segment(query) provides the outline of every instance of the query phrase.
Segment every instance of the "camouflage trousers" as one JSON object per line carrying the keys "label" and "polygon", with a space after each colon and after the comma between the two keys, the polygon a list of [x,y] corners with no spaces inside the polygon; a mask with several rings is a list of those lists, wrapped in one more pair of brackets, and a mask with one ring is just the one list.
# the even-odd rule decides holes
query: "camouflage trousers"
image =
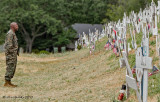
{"label": "camouflage trousers", "polygon": [[13,77],[16,69],[17,59],[17,53],[13,52],[14,53],[9,53],[7,52],[5,53],[6,57],[6,64],[7,68],[6,66],[5,80],[6,80],[10,81]]}

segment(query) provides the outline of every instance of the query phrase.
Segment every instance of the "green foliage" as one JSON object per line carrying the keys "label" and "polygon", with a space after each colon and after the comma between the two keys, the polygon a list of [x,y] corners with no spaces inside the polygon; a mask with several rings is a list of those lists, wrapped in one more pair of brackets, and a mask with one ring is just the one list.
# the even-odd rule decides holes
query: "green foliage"
{"label": "green foliage", "polygon": [[126,95],[124,96],[122,101],[126,101],[127,99]]}
{"label": "green foliage", "polygon": [[[65,46],[73,41],[75,36],[75,32],[72,30],[71,25],[75,23],[89,23],[93,24],[97,23],[101,23],[103,21],[101,20],[105,18],[105,12],[107,5],[105,0],[85,0],[87,1],[81,0],[77,1],[73,0],[58,0],[54,1],[48,0],[29,0],[31,1],[25,0],[6,0],[0,2],[0,8],[1,6],[0,15],[0,23],[1,21],[0,29],[2,35],[5,35],[7,31],[9,28],[9,24],[14,21],[19,23],[19,28],[18,37],[20,40],[19,45],[27,49],[28,45],[26,45],[31,43],[29,41],[33,40],[34,41],[32,47],[34,49],[44,50],[46,47],[50,48],[53,46]],[[0,42],[4,42],[4,38],[1,37]],[[45,32],[44,36],[40,33],[42,33]],[[25,34],[25,30],[27,33]]]}
{"label": "green foliage", "polygon": [[152,46],[156,44],[156,41],[151,41],[150,44]]}
{"label": "green foliage", "polygon": [[73,41],[75,37],[75,32],[71,29],[66,29],[68,30],[63,30],[62,34],[57,35],[52,38],[56,40],[57,38],[57,41],[52,45],[60,47],[58,46],[65,46]]}
{"label": "green foliage", "polygon": [[83,47],[80,45],[78,45],[77,48],[79,50]]}
{"label": "green foliage", "polygon": [[5,34],[1,34],[0,37],[0,45],[4,43],[5,41]]}
{"label": "green foliage", "polygon": [[33,48],[32,53],[38,54],[40,51],[38,49],[34,49]]}
{"label": "green foliage", "polygon": [[50,54],[48,51],[43,50],[38,53],[40,54],[48,54],[46,55]]}
{"label": "green foliage", "polygon": [[108,4],[108,8],[106,14],[107,18],[103,20],[103,22],[114,21],[118,21],[119,19],[123,19],[122,18],[124,14],[123,15],[124,9],[125,8],[121,5],[122,6],[119,6]]}
{"label": "green foliage", "polygon": [[[45,34],[52,33],[50,34],[54,35],[58,32],[58,28],[62,27],[61,26],[61,22],[55,18],[53,17],[43,9],[42,9],[37,1],[38,0],[30,0],[32,1],[25,0],[21,1],[17,0],[5,0],[0,3],[1,8],[3,8],[0,10],[1,14],[0,12],[1,19],[0,17],[0,22],[4,22],[4,25],[0,25],[4,27],[0,27],[4,32],[2,33],[6,33],[6,27],[8,31],[8,26],[11,22],[15,21],[18,23],[19,27],[19,31],[26,42],[26,47],[27,51],[31,52],[32,44],[36,38]],[[31,48],[29,47],[30,45],[31,47]]]}
{"label": "green foliage", "polygon": [[[18,40],[19,45],[24,48],[27,49],[27,45],[31,43],[29,41],[33,40],[33,43],[32,48],[35,49],[43,50],[47,48],[51,48],[54,46],[59,46],[57,47],[65,46],[70,43],[74,41],[75,33],[71,27],[72,24],[77,23],[88,23],[93,24],[98,23],[96,24],[112,21],[116,21],[123,18],[124,12],[126,12],[127,16],[132,9],[136,12],[138,12],[140,8],[140,7],[144,8],[147,4],[151,2],[151,0],[53,0],[18,0],[2,0],[0,3],[0,8],[1,6],[0,13],[0,23],[1,21],[0,30],[0,43],[3,43],[5,38],[5,34],[6,34],[9,28],[9,24],[14,21],[18,23],[20,27],[19,28],[19,32],[17,32]],[[25,33],[25,32],[22,28],[22,25],[28,33],[27,37]],[[41,35],[44,31],[45,35]],[[156,2],[157,4],[157,0],[153,0]],[[32,37],[29,39],[27,38]]]}
{"label": "green foliage", "polygon": [[156,94],[159,94],[160,90],[159,84],[160,82],[160,74],[156,74],[154,75],[150,76],[152,77],[148,77],[150,78],[149,85],[149,89],[148,87],[149,92],[148,92],[150,96],[152,96]]}
{"label": "green foliage", "polygon": [[[44,1],[45,0],[41,1],[41,7],[45,9],[46,11],[51,12],[51,15],[62,21],[65,26],[68,26],[75,23],[92,23],[90,24],[100,23],[105,17],[105,15],[104,15],[106,11],[105,11],[107,8],[107,4],[106,0],[56,0],[54,1],[50,0]],[[46,4],[48,5],[44,5],[44,3]]]}
{"label": "green foliage", "polygon": [[[116,21],[120,19],[122,19],[122,18],[124,14],[125,11],[128,16],[130,12],[134,10],[135,12],[139,12],[140,8],[144,9],[148,3],[149,4],[150,4],[152,0],[108,0],[107,5],[108,3],[107,8],[106,12],[107,11],[105,14],[106,14],[106,18],[102,20],[104,21],[102,22]],[[155,0],[153,1],[156,2],[157,5],[157,0]]]}

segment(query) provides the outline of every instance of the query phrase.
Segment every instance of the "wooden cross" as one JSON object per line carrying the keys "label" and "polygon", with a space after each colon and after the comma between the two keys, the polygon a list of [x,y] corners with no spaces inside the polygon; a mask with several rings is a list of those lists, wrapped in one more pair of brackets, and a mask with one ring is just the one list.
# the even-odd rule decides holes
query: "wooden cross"
{"label": "wooden cross", "polygon": [[[133,77],[132,70],[131,72],[130,66],[128,62],[127,55],[126,57],[126,52],[124,51],[123,50],[122,54],[126,64],[126,66],[128,73],[126,76],[126,82],[129,87],[134,89],[135,90],[136,90],[137,97],[139,102],[142,102],[140,94],[139,94],[136,81]],[[129,75],[128,76],[128,74],[129,74]]]}
{"label": "wooden cross", "polygon": [[[142,42],[142,48],[140,47],[137,49],[136,54],[136,73],[138,82],[141,82],[142,80],[143,86],[144,87],[140,87],[140,93],[139,93],[136,80],[133,77],[133,75],[128,62],[127,56],[125,51],[122,52],[123,58],[123,59],[125,62],[128,73],[126,76],[126,80],[127,84],[129,87],[134,89],[135,90],[136,90],[137,97],[139,102],[142,102],[143,99],[143,102],[147,102],[148,92],[148,69],[152,69],[152,58],[148,57],[149,55],[149,40],[148,38],[144,38]],[[142,100],[141,98],[142,95]],[[143,81],[142,79],[143,77]],[[141,92],[141,96],[140,94]]]}

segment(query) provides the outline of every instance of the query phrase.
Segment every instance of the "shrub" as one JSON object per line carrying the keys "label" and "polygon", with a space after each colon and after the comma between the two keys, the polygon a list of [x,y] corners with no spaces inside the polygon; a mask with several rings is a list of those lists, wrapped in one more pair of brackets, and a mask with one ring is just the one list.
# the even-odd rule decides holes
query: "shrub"
{"label": "shrub", "polygon": [[83,47],[80,45],[78,45],[77,48],[79,50]]}
{"label": "shrub", "polygon": [[43,50],[38,53],[40,54],[51,54],[47,51]]}
{"label": "shrub", "polygon": [[38,49],[34,49],[33,48],[32,53],[38,54],[39,52],[39,50]]}

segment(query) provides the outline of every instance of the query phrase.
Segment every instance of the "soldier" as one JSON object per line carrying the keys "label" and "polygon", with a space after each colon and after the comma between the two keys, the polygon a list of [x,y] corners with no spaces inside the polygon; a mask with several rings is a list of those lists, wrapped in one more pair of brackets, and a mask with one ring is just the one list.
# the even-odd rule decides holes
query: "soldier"
{"label": "soldier", "polygon": [[12,22],[10,25],[10,29],[7,34],[6,36],[5,43],[5,47],[4,45],[5,49],[6,61],[6,67],[7,65],[6,69],[5,78],[5,82],[4,86],[7,87],[16,87],[18,86],[11,83],[11,79],[13,78],[16,68],[18,51],[18,44],[17,40],[18,40],[15,33],[18,29],[18,26],[16,22]]}

